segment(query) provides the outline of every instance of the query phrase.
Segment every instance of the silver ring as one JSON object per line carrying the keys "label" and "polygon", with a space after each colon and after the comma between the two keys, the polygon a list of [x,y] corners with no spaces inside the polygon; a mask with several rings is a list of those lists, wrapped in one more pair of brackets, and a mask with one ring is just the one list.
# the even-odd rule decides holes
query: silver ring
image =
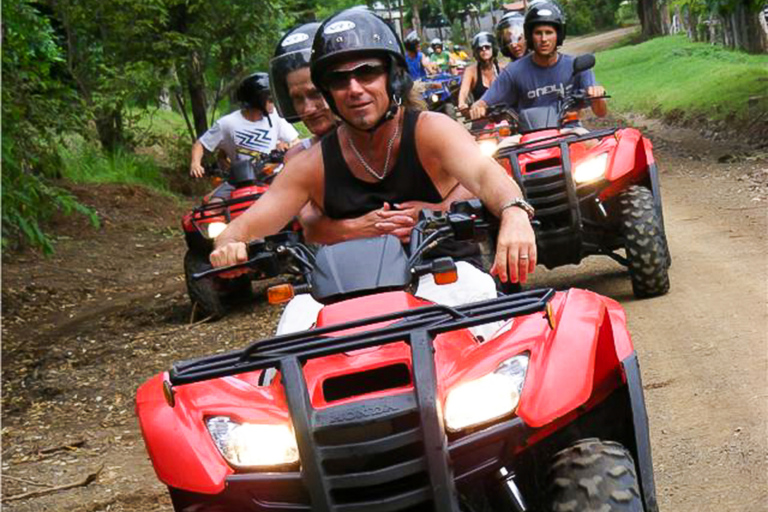
{"label": "silver ring", "polygon": [[520,254],[519,259],[529,259],[529,256],[527,255],[521,255]]}

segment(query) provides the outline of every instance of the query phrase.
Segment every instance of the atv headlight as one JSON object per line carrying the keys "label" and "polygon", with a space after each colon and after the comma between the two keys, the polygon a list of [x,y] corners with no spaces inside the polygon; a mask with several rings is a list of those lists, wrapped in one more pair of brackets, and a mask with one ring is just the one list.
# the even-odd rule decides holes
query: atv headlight
{"label": "atv headlight", "polygon": [[430,96],[430,99],[432,103],[436,103],[438,102],[440,98],[438,94],[435,93]]}
{"label": "atv headlight", "polygon": [[299,461],[299,457],[296,439],[291,427],[286,424],[262,424],[238,423],[225,416],[218,416],[207,419],[206,425],[219,451],[229,464],[235,467],[263,467],[276,466],[294,463]]}
{"label": "atv headlight", "polygon": [[211,222],[205,226],[205,231],[208,239],[214,239],[226,229],[227,225],[225,222]]}
{"label": "atv headlight", "polygon": [[445,403],[444,414],[445,426],[449,431],[454,432],[497,419],[513,413],[517,406],[523,386],[528,365],[529,355],[523,354],[507,360],[500,364],[495,371],[475,380],[463,383],[449,391]]}
{"label": "atv headlight", "polygon": [[573,173],[574,181],[579,184],[594,181],[603,177],[606,171],[608,157],[608,153],[602,153],[577,165]]}
{"label": "atv headlight", "polygon": [[492,139],[486,139],[478,142],[480,150],[483,155],[491,157],[495,154],[498,147],[498,143]]}

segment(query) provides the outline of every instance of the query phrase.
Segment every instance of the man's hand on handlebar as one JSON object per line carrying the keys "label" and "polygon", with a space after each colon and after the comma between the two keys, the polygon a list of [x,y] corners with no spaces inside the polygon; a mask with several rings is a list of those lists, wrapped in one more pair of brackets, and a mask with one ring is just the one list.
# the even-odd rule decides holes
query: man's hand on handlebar
{"label": "man's hand on handlebar", "polygon": [[587,93],[588,97],[593,98],[599,98],[605,96],[605,88],[599,85],[589,86],[587,89]]}
{"label": "man's hand on handlebar", "polygon": [[[214,268],[236,265],[248,261],[248,253],[246,244],[242,242],[228,242],[215,249],[210,256],[210,262]],[[248,268],[241,268],[220,274],[221,277],[228,278],[235,278],[240,276],[249,272]]]}
{"label": "man's hand on handlebar", "polygon": [[487,109],[487,104],[483,100],[479,100],[472,104],[469,111],[471,119],[474,120],[485,117]]}

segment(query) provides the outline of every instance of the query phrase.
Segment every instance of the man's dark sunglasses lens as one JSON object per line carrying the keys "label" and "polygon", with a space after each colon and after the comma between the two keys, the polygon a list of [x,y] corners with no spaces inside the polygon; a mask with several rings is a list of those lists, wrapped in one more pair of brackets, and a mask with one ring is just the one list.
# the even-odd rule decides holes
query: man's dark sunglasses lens
{"label": "man's dark sunglasses lens", "polygon": [[333,89],[338,89],[346,87],[352,78],[361,83],[369,83],[385,73],[385,67],[382,65],[365,64],[348,71],[337,71],[331,72],[327,75],[326,82],[328,86]]}
{"label": "man's dark sunglasses lens", "polygon": [[481,47],[480,45],[480,50],[491,50],[492,48],[492,46],[490,45],[482,45]]}

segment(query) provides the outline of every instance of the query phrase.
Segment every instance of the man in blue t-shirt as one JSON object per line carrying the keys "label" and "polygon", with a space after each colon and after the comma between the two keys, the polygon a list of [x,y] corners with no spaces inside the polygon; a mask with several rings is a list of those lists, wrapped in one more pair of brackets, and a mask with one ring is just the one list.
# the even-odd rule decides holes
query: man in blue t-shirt
{"label": "man in blue t-shirt", "polygon": [[[526,15],[524,29],[527,45],[534,51],[523,58],[508,65],[479,101],[475,102],[470,109],[472,119],[484,118],[488,105],[507,104],[519,112],[524,109],[551,105],[559,101],[559,93],[569,91],[573,88],[586,90],[590,97],[599,97],[605,94],[604,88],[596,83],[592,70],[583,71],[572,78],[574,57],[558,53],[557,48],[562,44],[565,37],[565,28],[564,17],[558,5],[548,2],[540,2],[532,6]],[[595,115],[603,118],[607,113],[607,107],[604,99],[596,99],[591,102],[591,107]]]}
{"label": "man in blue t-shirt", "polygon": [[429,74],[435,74],[437,71],[436,67],[429,60],[420,50],[420,41],[418,36],[415,31],[411,31],[406,37],[404,41],[404,46],[406,50],[405,55],[408,71],[413,80],[419,80],[424,78]]}

